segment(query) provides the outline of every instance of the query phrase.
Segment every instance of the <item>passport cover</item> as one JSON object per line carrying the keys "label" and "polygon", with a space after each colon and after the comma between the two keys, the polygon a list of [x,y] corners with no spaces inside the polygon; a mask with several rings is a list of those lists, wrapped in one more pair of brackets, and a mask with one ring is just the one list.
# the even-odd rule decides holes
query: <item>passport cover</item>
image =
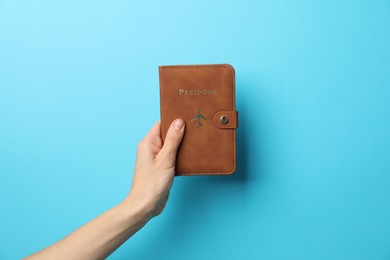
{"label": "passport cover", "polygon": [[238,125],[238,115],[235,102],[235,75],[234,68],[228,64],[212,64],[208,65],[191,65],[159,66],[160,96],[161,130],[163,142],[169,127],[174,119],[179,118],[184,119],[186,127],[183,140],[178,150],[176,165],[176,175],[225,175],[234,173],[236,166],[236,129]]}

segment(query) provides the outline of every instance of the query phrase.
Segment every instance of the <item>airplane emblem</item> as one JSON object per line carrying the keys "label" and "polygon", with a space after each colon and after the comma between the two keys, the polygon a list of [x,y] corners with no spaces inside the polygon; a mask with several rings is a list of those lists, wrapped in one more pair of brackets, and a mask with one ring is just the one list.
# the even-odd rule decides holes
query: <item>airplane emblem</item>
{"label": "airplane emblem", "polygon": [[206,118],[201,114],[199,109],[198,108],[198,112],[196,116],[191,119],[191,121],[198,120],[196,126],[196,127],[203,126],[202,122],[201,124],[201,119],[207,120],[207,118]]}

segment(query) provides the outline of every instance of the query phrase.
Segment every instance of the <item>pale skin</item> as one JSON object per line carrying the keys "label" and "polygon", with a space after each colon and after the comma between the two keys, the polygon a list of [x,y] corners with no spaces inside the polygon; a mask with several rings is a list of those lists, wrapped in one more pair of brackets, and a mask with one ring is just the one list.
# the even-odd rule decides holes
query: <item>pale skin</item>
{"label": "pale skin", "polygon": [[25,258],[30,260],[41,259],[105,259],[121,245],[146,224],[152,218],[159,215],[165,207],[173,181],[175,172],[175,166],[177,150],[182,140],[185,129],[184,121],[180,119],[176,119],[172,123],[168,131],[164,144],[163,143],[160,132],[160,122],[157,122],[138,145],[134,171],[133,179],[130,191],[126,198],[120,203],[73,232],[66,237],[52,245],[32,255]]}

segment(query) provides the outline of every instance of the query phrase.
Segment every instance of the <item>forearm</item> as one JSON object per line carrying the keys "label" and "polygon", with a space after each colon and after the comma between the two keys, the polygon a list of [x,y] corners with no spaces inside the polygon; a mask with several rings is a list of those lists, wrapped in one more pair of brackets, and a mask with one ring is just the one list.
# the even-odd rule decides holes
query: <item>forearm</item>
{"label": "forearm", "polygon": [[58,260],[67,259],[103,259],[108,256],[130,237],[146,224],[151,218],[160,214],[165,206],[174,177],[175,173],[175,162],[177,150],[183,137],[185,128],[184,121],[180,119],[176,119],[171,125],[168,131],[164,145],[161,138],[161,133],[160,122],[156,123],[142,141],[138,144],[137,155],[131,190],[127,198],[121,203],[78,229],[60,241],[26,258],[27,260],[42,259],[54,259]]}
{"label": "forearm", "polygon": [[27,258],[28,260],[41,259],[104,259],[114,251],[130,237],[146,224],[151,217],[146,207],[130,197],[124,201],[75,231],[60,241],[45,249]]}

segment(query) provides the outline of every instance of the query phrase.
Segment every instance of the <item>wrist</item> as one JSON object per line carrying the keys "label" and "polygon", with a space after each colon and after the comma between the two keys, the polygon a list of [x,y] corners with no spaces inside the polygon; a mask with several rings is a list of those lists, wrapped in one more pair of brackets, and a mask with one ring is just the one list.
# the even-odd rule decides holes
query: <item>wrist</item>
{"label": "wrist", "polygon": [[143,200],[131,194],[129,194],[120,204],[120,206],[126,211],[129,216],[134,217],[139,221],[145,223],[149,221],[153,216],[151,208],[148,203],[147,203]]}

